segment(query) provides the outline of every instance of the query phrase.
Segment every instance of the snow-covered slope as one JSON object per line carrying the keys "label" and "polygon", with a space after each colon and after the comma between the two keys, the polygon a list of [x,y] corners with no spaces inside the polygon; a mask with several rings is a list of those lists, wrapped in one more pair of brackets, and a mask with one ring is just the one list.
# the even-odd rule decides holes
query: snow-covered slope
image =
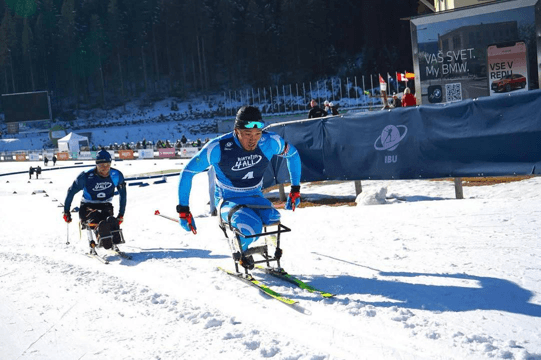
{"label": "snow-covered slope", "polygon": [[[215,218],[208,215],[207,174],[196,175],[190,204],[198,227],[197,236],[183,231],[177,223],[155,215],[155,210],[176,218],[177,177],[169,177],[165,184],[128,187],[128,206],[123,227],[127,242],[120,247],[134,256],[132,262],[112,256],[108,266],[84,255],[87,250],[86,236],[74,222],[68,226],[62,220],[60,205],[68,187],[81,169],[64,169],[61,161],[57,169],[44,171],[38,180],[28,180],[27,173],[0,177],[0,354],[2,359],[313,359],[541,359],[541,251],[538,244],[541,213],[540,177],[502,185],[464,188],[465,200],[455,200],[453,183],[444,181],[363,181],[363,194],[356,206],[299,208],[294,212],[282,211],[282,221],[293,230],[283,236],[283,268],[312,285],[337,294],[327,300],[265,275],[255,275],[284,295],[299,301],[306,314],[292,309],[217,270],[218,266],[233,268],[228,246]],[[177,160],[141,160],[114,163],[126,176],[182,168],[185,162]],[[335,183],[328,185],[303,185],[302,192],[306,199],[337,195],[355,197],[354,183]],[[28,170],[29,163],[1,163],[0,173]]]}

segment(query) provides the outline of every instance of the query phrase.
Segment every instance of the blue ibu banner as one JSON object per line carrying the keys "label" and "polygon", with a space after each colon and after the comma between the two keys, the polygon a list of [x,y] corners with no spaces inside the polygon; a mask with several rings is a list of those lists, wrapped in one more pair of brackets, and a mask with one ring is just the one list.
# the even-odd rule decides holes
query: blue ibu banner
{"label": "blue ibu banner", "polygon": [[[541,89],[497,97],[488,97],[448,104],[400,108],[367,113],[359,113],[270,125],[266,130],[277,133],[298,149],[303,164],[301,181],[388,179],[403,179],[519,175],[541,174]],[[285,160],[275,157],[266,173],[264,186],[290,182]]]}

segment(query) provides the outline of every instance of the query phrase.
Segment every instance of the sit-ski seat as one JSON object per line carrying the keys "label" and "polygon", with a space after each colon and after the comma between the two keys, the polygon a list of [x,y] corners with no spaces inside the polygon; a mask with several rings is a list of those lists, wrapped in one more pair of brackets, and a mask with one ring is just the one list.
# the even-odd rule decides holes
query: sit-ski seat
{"label": "sit-ski seat", "polygon": [[89,244],[92,249],[95,247],[102,247],[106,249],[118,249],[115,245],[125,243],[122,231],[119,227],[117,219],[113,216],[109,216],[107,220],[103,220],[98,223],[88,223],[90,222],[81,223],[81,229],[87,229]]}
{"label": "sit-ski seat", "polygon": [[[239,270],[239,265],[243,266],[246,273],[253,268],[255,264],[262,263],[266,263],[267,267],[270,267],[270,262],[276,262],[277,268],[280,268],[280,259],[282,255],[282,250],[280,247],[280,237],[282,233],[291,231],[292,230],[279,222],[263,225],[263,232],[251,235],[245,235],[238,229],[232,226],[231,219],[234,213],[244,207],[256,209],[263,209],[270,208],[267,206],[242,204],[232,207],[228,213],[228,219],[227,224],[220,215],[220,211],[222,202],[219,203],[218,210],[219,225],[229,242],[233,258],[235,265],[235,269],[238,274]],[[242,251],[241,241],[240,237],[246,238],[265,237],[265,244],[249,247],[246,251]],[[275,250],[271,257],[269,253],[269,245],[273,246]],[[254,260],[252,255],[259,255],[264,259]],[[227,230],[233,233],[233,238],[229,238]],[[276,225],[276,230],[268,230],[268,228]]]}

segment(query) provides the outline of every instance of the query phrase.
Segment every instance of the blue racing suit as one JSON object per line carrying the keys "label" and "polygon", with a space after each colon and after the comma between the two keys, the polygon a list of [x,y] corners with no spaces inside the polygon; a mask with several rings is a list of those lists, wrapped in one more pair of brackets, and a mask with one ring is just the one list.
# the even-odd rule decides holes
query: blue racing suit
{"label": "blue racing suit", "polygon": [[117,169],[111,168],[108,176],[104,178],[99,175],[95,167],[94,168],[81,172],[68,190],[64,203],[64,212],[69,212],[74,195],[83,189],[83,195],[81,201],[82,204],[89,203],[101,204],[102,203],[111,203],[115,192],[115,187],[119,192],[119,216],[124,216],[127,201],[126,196],[126,186],[123,174]]}
{"label": "blue racing suit", "polygon": [[[180,175],[179,188],[179,205],[188,206],[193,176],[211,166],[215,168],[215,203],[220,212],[220,216],[225,223],[229,223],[229,212],[235,205],[252,205],[265,208],[257,208],[243,207],[233,213],[230,224],[246,235],[254,235],[262,232],[263,226],[271,224],[280,220],[280,215],[269,200],[265,199],[262,192],[263,176],[272,157],[276,155],[286,158],[292,185],[300,185],[301,169],[301,159],[295,147],[285,142],[283,138],[272,132],[263,131],[261,138],[255,150],[251,151],[244,150],[234,132],[228,133],[212,140],[203,147],[188,163]],[[251,243],[258,239],[241,237],[242,250],[245,251]]]}

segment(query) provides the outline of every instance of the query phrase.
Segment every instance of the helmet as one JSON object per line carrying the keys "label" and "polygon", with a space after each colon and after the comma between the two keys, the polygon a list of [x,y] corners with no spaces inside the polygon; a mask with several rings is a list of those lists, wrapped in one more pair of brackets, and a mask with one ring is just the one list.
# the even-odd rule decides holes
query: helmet
{"label": "helmet", "polygon": [[335,105],[331,102],[327,104],[329,105],[328,106],[332,107]]}
{"label": "helmet", "polygon": [[108,162],[110,163],[113,161],[109,152],[105,150],[100,150],[102,151],[99,151],[96,157],[96,164],[104,163]]}
{"label": "helmet", "polygon": [[252,129],[254,128],[261,129],[264,127],[264,124],[260,110],[256,107],[252,106],[242,106],[238,111],[236,116],[234,129]]}
{"label": "helmet", "polygon": [[328,106],[330,104],[328,100],[325,100],[324,103],[325,106]]}

